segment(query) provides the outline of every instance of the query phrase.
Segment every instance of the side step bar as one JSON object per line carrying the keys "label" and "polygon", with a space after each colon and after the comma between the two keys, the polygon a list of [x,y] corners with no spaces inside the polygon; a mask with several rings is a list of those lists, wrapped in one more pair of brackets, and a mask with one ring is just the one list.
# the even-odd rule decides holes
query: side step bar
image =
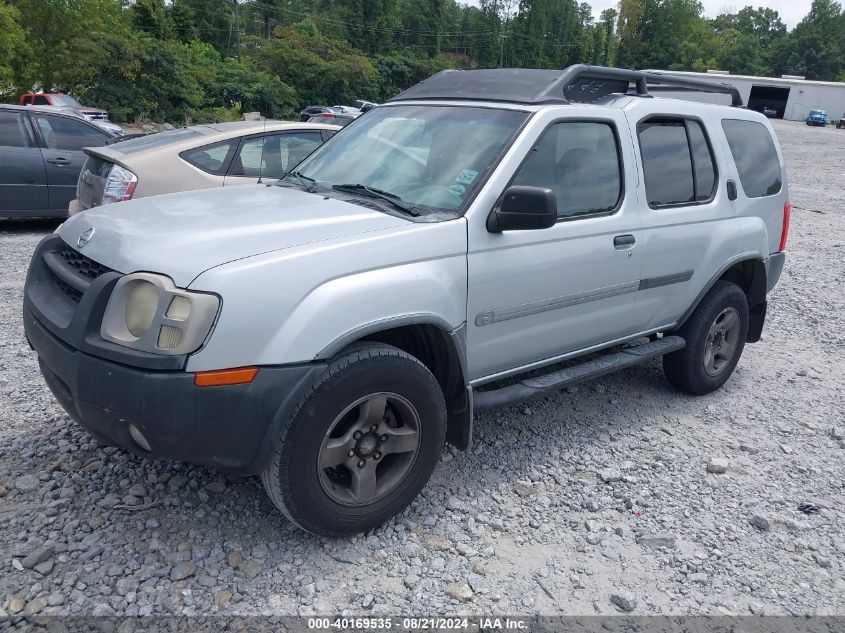
{"label": "side step bar", "polygon": [[557,390],[569,385],[591,379],[639,364],[685,347],[686,341],[680,336],[667,336],[662,338],[616,352],[607,354],[592,360],[544,375],[528,378],[502,388],[488,391],[474,392],[473,397],[474,409],[479,410],[504,407]]}

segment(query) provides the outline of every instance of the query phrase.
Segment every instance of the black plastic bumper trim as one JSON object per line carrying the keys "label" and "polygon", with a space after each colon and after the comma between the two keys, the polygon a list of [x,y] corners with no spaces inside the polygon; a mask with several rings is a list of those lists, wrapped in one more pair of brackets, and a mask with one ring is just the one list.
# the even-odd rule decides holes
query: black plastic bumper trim
{"label": "black plastic bumper trim", "polygon": [[[301,396],[325,368],[325,363],[262,367],[251,384],[196,388],[192,373],[140,369],[118,364],[80,351],[64,343],[29,314],[25,320],[26,335],[38,355],[40,368],[49,387],[68,414],[101,441],[147,457],[181,461],[210,466],[238,474],[250,475],[260,472],[268,461],[280,426],[292,413]],[[140,430],[152,449],[148,453],[130,437],[129,423]]]}

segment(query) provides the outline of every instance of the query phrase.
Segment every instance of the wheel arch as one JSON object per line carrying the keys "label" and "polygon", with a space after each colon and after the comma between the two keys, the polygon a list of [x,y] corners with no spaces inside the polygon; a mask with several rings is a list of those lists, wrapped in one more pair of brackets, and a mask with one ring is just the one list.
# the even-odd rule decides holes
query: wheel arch
{"label": "wheel arch", "polygon": [[447,407],[447,441],[461,450],[467,450],[471,442],[473,413],[472,408],[472,393],[468,383],[466,352],[466,325],[453,329],[437,315],[411,315],[376,322],[357,329],[335,340],[317,355],[317,359],[329,358],[355,342],[365,341],[378,342],[394,346],[415,357],[431,371],[443,391]]}
{"label": "wheel arch", "polygon": [[767,271],[765,262],[761,257],[744,255],[736,258],[727,264],[716,273],[700,291],[691,305],[677,323],[677,327],[681,327],[689,318],[697,308],[702,300],[719,280],[727,281],[735,284],[741,288],[745,294],[748,301],[750,322],[746,341],[752,343],[760,340],[766,311]]}

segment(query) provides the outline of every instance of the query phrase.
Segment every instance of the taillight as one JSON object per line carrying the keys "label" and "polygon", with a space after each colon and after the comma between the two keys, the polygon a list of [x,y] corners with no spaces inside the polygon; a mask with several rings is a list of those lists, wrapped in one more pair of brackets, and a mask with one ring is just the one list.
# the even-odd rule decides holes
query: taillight
{"label": "taillight", "polygon": [[792,207],[791,202],[787,201],[784,203],[783,214],[783,219],[782,230],[779,248],[779,252],[785,251],[788,234],[790,218]]}
{"label": "taillight", "polygon": [[138,182],[137,176],[132,172],[116,164],[111,167],[103,192],[102,204],[126,201],[131,199]]}

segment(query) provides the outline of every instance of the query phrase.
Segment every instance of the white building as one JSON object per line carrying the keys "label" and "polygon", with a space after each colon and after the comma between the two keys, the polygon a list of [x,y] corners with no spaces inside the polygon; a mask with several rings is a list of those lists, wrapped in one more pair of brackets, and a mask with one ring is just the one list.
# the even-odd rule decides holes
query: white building
{"label": "white building", "polygon": [[[812,108],[826,110],[830,119],[836,121],[845,113],[845,83],[807,80],[801,77],[785,75],[779,78],[732,75],[724,71],[709,71],[705,73],[657,70],[652,72],[672,76],[693,78],[731,84],[738,89],[743,101],[749,109],[760,111],[766,106],[773,108],[777,111],[777,118],[799,121],[804,121]],[[724,95],[697,94],[685,93],[670,96],[720,103],[730,102],[729,98]]]}

